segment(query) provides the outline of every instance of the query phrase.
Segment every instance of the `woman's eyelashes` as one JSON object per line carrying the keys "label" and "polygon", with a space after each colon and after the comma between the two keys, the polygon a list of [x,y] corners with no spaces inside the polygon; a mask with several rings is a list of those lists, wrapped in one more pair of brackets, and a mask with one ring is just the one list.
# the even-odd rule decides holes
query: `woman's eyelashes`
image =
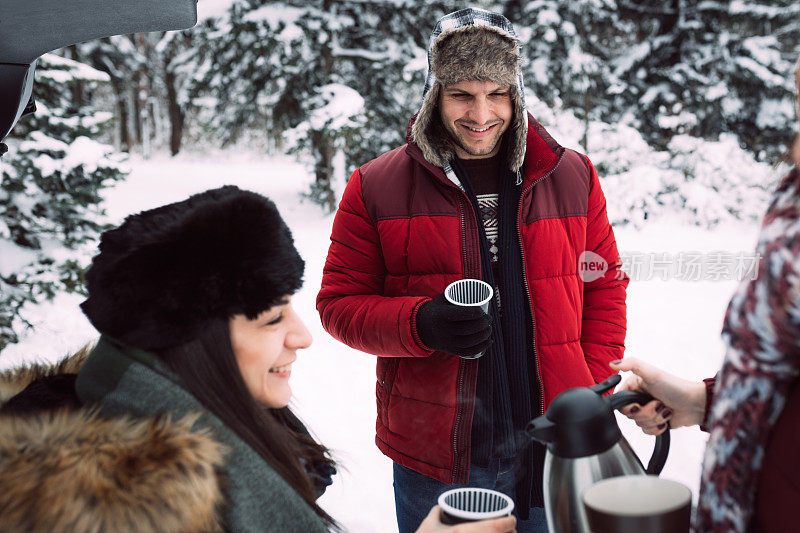
{"label": "woman's eyelashes", "polygon": [[268,320],[264,325],[265,326],[275,325],[281,322],[283,318],[283,313],[281,313],[276,316]]}

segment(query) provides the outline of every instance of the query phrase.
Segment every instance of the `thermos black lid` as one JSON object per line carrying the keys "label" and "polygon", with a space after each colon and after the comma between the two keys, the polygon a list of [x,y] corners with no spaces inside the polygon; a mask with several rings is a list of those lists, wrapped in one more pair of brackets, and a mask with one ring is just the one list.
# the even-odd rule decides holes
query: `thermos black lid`
{"label": "thermos black lid", "polygon": [[[549,406],[545,414],[529,422],[526,429],[532,438],[547,445],[549,452],[564,458],[580,458],[599,454],[606,451],[619,442],[622,436],[616,421],[614,410],[631,403],[645,404],[653,400],[652,396],[644,392],[624,390],[608,396],[602,396],[620,382],[620,375],[614,375],[605,381],[592,387],[580,387],[567,390],[558,395]],[[646,469],[646,474],[657,475],[661,472],[668,456],[670,439],[668,430],[656,437],[653,453]]]}
{"label": "thermos black lid", "polygon": [[560,457],[573,458],[584,457],[599,454],[609,449],[620,440],[622,436],[613,413],[614,409],[610,398],[602,395],[618,384],[621,376],[616,375],[603,382],[592,387],[580,387],[567,390],[558,395],[549,406],[545,414],[531,421],[527,428],[528,433],[535,439],[545,444],[552,453]]}

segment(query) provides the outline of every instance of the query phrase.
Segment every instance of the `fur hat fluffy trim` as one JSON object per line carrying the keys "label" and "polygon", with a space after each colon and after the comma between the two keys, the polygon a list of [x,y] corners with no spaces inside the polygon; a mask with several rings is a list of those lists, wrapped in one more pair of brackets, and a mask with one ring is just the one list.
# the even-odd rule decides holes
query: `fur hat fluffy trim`
{"label": "fur hat fluffy trim", "polygon": [[85,410],[79,411],[42,413],[36,417],[0,415],[0,521],[5,532],[46,531],[222,531],[220,509],[224,502],[218,473],[223,463],[224,448],[204,432],[190,429],[198,417],[194,416],[173,422],[164,416],[141,421],[102,418]]}
{"label": "fur hat fluffy trim", "polygon": [[429,52],[429,72],[423,102],[411,128],[411,138],[420,148],[426,160],[440,167],[445,166],[456,154],[453,141],[441,122],[438,106],[442,88],[466,80],[490,81],[510,86],[513,109],[512,123],[504,136],[505,159],[508,168],[515,172],[521,168],[524,161],[527,130],[527,114],[525,110],[523,89],[520,71],[520,55],[519,46],[510,23],[502,16],[480,10],[463,10],[442,18],[434,31]]}
{"label": "fur hat fluffy trim", "polygon": [[155,351],[179,345],[196,338],[210,320],[244,314],[251,318],[279,303],[283,296],[293,294],[301,287],[304,264],[296,249],[290,232],[274,204],[264,196],[232,186],[227,186],[194,195],[186,200],[129,216],[121,226],[102,234],[99,254],[95,256],[86,276],[89,297],[80,306],[96,329],[133,347]]}
{"label": "fur hat fluffy trim", "polygon": [[515,86],[519,72],[520,53],[516,38],[504,30],[491,26],[467,25],[444,31],[433,41],[430,51],[431,61],[430,68],[433,74],[442,85],[447,86],[465,80],[489,81]]}

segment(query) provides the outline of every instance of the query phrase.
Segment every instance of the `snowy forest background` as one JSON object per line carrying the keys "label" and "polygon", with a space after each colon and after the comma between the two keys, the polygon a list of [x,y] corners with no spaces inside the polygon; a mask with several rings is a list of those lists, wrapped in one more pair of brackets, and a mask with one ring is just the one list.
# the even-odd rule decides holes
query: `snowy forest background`
{"label": "snowy forest background", "polygon": [[[0,350],[17,340],[25,322],[19,311],[28,303],[50,298],[59,291],[79,291],[82,265],[74,251],[97,236],[102,227],[99,190],[125,177],[124,154],[134,152],[146,158],[155,152],[255,144],[267,153],[293,153],[306,162],[315,179],[305,193],[329,212],[335,210],[337,185],[358,165],[404,142],[407,121],[418,106],[424,81],[429,33],[438,16],[465,6],[462,2],[394,0],[236,1],[200,0],[201,22],[189,31],[118,36],[80,44],[45,55],[39,62],[35,90],[38,113],[20,122],[10,143],[13,148],[0,164]],[[568,125],[572,138],[559,140],[589,153],[605,182],[612,218],[616,224],[639,224],[664,212],[682,212],[695,224],[712,226],[730,219],[756,219],[775,178],[767,166],[780,160],[795,129],[790,71],[800,48],[800,4],[791,0],[755,1],[672,0],[656,4],[634,0],[510,0],[473,3],[503,13],[515,24],[523,48],[523,69],[531,112],[547,127]]]}
{"label": "snowy forest background", "polygon": [[[100,189],[125,177],[124,155],[201,150],[247,145],[271,154],[295,154],[315,177],[304,194],[328,212],[334,211],[344,177],[362,163],[404,142],[407,121],[420,102],[430,30],[439,16],[465,6],[462,2],[395,0],[199,0],[200,24],[188,31],[117,36],[72,46],[44,56],[39,62],[35,90],[38,113],[21,121],[9,142],[13,149],[0,163],[0,349],[17,341],[26,324],[20,312],[27,303],[46,300],[60,291],[80,291],[80,245],[93,242],[102,226]],[[692,223],[710,227],[732,219],[757,219],[776,176],[770,167],[780,160],[795,129],[790,71],[800,48],[800,4],[792,0],[672,0],[655,4],[642,0],[473,1],[478,6],[504,13],[515,25],[522,44],[529,108],[548,129],[557,125],[571,137],[559,141],[589,153],[603,178],[613,223],[639,225],[665,212],[680,212]]]}
{"label": "snowy forest background", "polygon": [[[97,336],[77,307],[83,296],[82,272],[94,255],[100,231],[131,213],[185,198],[189,194],[229,182],[268,195],[277,202],[307,263],[305,287],[295,296],[296,307],[314,335],[314,346],[300,354],[292,380],[298,410],[322,441],[335,450],[343,467],[322,502],[351,532],[394,530],[391,463],[373,446],[375,359],[340,344],[322,331],[314,307],[336,202],[347,177],[356,166],[404,142],[407,122],[421,102],[429,34],[438,16],[471,5],[502,12],[514,23],[522,44],[528,108],[562,145],[588,153],[598,170],[622,254],[642,261],[629,267],[627,352],[692,380],[708,377],[718,368],[722,352],[719,330],[728,299],[750,264],[758,224],[775,183],[789,169],[784,155],[796,129],[791,71],[800,51],[800,4],[794,0],[757,1],[669,0],[659,3],[634,0],[435,1],[385,0],[198,0],[199,24],[188,31],[111,37],[58,50],[39,59],[34,91],[38,112],[21,120],[7,141],[11,150],[0,160],[0,370],[28,360],[59,358]],[[696,488],[705,437],[696,428],[676,430],[664,475]],[[623,432],[643,457],[653,442],[628,425]]]}

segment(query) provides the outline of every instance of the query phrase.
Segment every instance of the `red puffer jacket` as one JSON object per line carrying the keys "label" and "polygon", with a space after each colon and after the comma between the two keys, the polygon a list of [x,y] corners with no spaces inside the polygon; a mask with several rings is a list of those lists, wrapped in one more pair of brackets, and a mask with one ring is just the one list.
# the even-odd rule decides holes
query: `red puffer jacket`
{"label": "red puffer jacket", "polygon": [[[353,173],[345,191],[335,219],[317,307],[326,330],[337,339],[359,350],[377,355],[377,445],[391,460],[446,483],[466,483],[468,478],[471,428],[478,362],[427,349],[416,334],[415,319],[418,306],[443,291],[450,282],[463,278],[481,278],[478,222],[465,193],[439,169],[424,159],[417,145],[410,142],[367,163]],[[524,177],[518,223],[522,247],[526,287],[532,309],[535,354],[544,406],[565,389],[600,382],[613,373],[606,364],[623,356],[625,330],[625,289],[629,279],[620,270],[619,257],[597,174],[586,157],[560,146],[529,116]],[[593,251],[610,264],[606,274],[585,284],[578,267],[583,251]]]}

